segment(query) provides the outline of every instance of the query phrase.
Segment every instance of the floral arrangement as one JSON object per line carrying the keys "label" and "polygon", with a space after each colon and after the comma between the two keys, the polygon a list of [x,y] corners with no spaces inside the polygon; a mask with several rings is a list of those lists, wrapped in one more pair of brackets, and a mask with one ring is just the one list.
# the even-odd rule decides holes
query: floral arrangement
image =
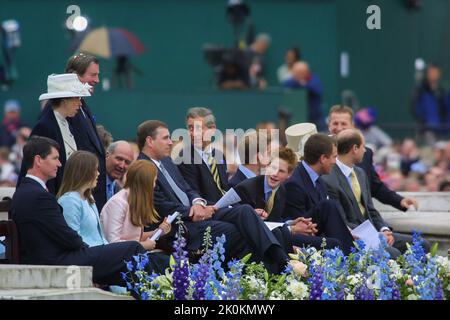
{"label": "floral arrangement", "polygon": [[134,296],[144,300],[274,300],[450,300],[450,258],[436,255],[437,245],[426,255],[422,245],[422,239],[419,232],[414,232],[412,245],[408,246],[408,250],[395,261],[391,260],[386,250],[387,244],[381,236],[382,244],[377,250],[368,250],[362,241],[356,241],[354,250],[346,257],[340,249],[327,249],[303,248],[290,255],[291,260],[283,274],[277,275],[269,274],[262,263],[250,262],[250,254],[240,260],[232,260],[225,264],[224,236],[216,238],[216,243],[212,244],[210,230],[207,230],[204,237],[203,254],[197,264],[190,264],[185,249],[185,240],[179,231],[174,242],[175,253],[171,257],[170,266],[163,275],[146,273],[145,268],[149,258],[147,254],[135,256],[133,261],[127,261],[127,272],[122,274],[127,284],[127,288]]}

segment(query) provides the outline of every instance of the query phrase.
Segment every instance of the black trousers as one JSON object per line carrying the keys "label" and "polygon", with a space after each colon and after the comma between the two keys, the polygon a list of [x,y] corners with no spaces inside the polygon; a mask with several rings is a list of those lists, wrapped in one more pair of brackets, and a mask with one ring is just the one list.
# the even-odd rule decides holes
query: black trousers
{"label": "black trousers", "polygon": [[334,238],[340,241],[343,252],[347,255],[351,252],[354,240],[347,226],[339,213],[339,210],[335,202],[331,200],[323,200],[316,206],[305,213],[304,218],[312,218],[313,222],[318,224],[318,235],[327,237],[328,238]]}

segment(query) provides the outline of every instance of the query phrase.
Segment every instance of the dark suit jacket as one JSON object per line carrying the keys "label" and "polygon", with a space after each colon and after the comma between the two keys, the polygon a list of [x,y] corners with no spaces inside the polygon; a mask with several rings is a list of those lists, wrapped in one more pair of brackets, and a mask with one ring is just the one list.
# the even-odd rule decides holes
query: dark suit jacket
{"label": "dark suit jacket", "polygon": [[[58,170],[56,178],[49,180],[46,185],[48,189],[51,193],[56,195],[58,191],[62,181],[65,163],[66,163],[66,153],[63,138],[58,124],[55,116],[52,110],[51,105],[48,104],[49,110],[46,110],[41,116],[37,124],[33,128],[30,136],[36,135],[45,137],[50,138],[54,140],[58,143],[60,147],[59,154],[59,158],[62,166]],[[23,178],[27,174],[27,170],[23,163],[20,170],[18,185],[20,184]]]}
{"label": "dark suit jacket", "polygon": [[234,175],[231,178],[228,182],[230,188],[233,187],[237,186],[240,183],[247,179],[247,178],[243,172],[238,168],[238,169]]}
{"label": "dark suit jacket", "polygon": [[381,180],[373,165],[373,151],[369,148],[366,147],[366,151],[363,158],[362,162],[356,165],[363,169],[367,176],[370,186],[372,196],[381,202],[385,204],[390,205],[402,211],[406,211],[408,209],[401,206],[400,203],[402,201],[403,197],[388,188]]}
{"label": "dark suit jacket", "polygon": [[[235,190],[242,200],[241,203],[250,205],[255,209],[264,209],[266,205],[264,190],[264,180],[265,176],[261,175],[253,178],[247,179],[239,184],[234,188]],[[278,189],[275,195],[274,204],[271,213],[265,221],[272,222],[282,222],[282,218],[285,207],[286,199],[286,189],[282,184]]]}
{"label": "dark suit jacket", "polygon": [[[190,206],[186,206],[177,198],[165,177],[158,169],[158,174],[156,186],[154,192],[154,203],[156,211],[163,217],[168,216],[177,210],[182,216],[183,220],[190,220],[189,216]],[[168,157],[160,161],[163,163],[164,167],[181,190],[185,192],[188,197],[190,202],[196,198],[201,198],[199,194],[192,189],[185,181],[179,170],[170,157]],[[144,160],[153,161],[143,153],[140,153],[137,160]]]}
{"label": "dark suit jacket", "polygon": [[83,99],[82,101],[82,108],[86,116],[85,118],[81,110],[72,118],[69,118],[68,121],[71,125],[73,130],[72,132],[74,136],[78,149],[88,151],[96,155],[99,161],[99,167],[98,169],[100,174],[98,178],[97,187],[94,189],[93,194],[99,213],[106,202],[106,164],[105,151],[97,132],[95,120],[90,110]]}
{"label": "dark suit jacket", "polygon": [[[198,152],[192,146],[188,152],[190,151],[190,155],[186,155],[187,161],[182,161],[185,150],[181,150],[180,154],[177,160],[178,167],[185,180],[190,186],[194,190],[211,205],[215,204],[222,196],[222,194],[218,188],[208,167]],[[218,162],[217,167],[220,179],[222,190],[227,191],[229,190],[227,172],[227,166],[223,154],[219,151],[213,148],[212,153]]]}
{"label": "dark suit jacket", "polygon": [[[335,165],[330,174],[322,177],[327,187],[328,193],[332,199],[336,200],[339,204],[341,215],[348,226],[353,229],[366,220],[359,208],[357,201],[349,184],[346,178],[338,166]],[[389,226],[384,221],[378,211],[374,207],[367,178],[364,172],[361,168],[355,167],[354,169],[356,173],[359,184],[360,184],[362,201],[370,220],[378,231],[383,227]]]}
{"label": "dark suit jacket", "polygon": [[11,208],[12,218],[16,222],[19,234],[20,241],[21,259],[22,263],[50,265],[66,265],[79,250],[89,247],[82,240],[78,233],[69,227],[66,222],[62,213],[62,209],[57,202],[55,196],[48,192],[37,182],[30,178],[24,177],[21,184],[17,189],[13,196]]}
{"label": "dark suit jacket", "polygon": [[286,195],[286,206],[284,216],[285,218],[294,219],[301,216],[305,216],[306,213],[318,205],[323,200],[327,199],[327,194],[326,187],[321,177],[319,177],[318,181],[319,185],[316,189],[301,161],[290,178],[286,181],[285,186],[287,192]]}

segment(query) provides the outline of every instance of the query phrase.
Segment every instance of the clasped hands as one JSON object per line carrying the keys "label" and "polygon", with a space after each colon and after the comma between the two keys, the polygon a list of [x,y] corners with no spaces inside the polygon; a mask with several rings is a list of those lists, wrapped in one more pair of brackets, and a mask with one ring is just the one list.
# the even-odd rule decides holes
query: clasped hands
{"label": "clasped hands", "polygon": [[211,219],[214,214],[217,210],[215,207],[211,206],[203,206],[199,204],[196,204],[191,207],[190,211],[189,216],[193,222],[195,222],[207,220]]}
{"label": "clasped hands", "polygon": [[315,236],[318,232],[317,228],[317,224],[312,222],[312,219],[310,218],[299,217],[291,222],[291,233],[294,235],[300,234],[310,236]]}

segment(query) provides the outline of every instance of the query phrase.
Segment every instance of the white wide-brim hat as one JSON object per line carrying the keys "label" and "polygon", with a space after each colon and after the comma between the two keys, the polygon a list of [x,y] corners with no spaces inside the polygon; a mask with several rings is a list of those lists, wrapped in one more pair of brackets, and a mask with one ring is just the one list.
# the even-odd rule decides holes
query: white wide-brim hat
{"label": "white wide-brim hat", "polygon": [[303,156],[304,146],[309,137],[318,132],[315,124],[311,123],[301,123],[290,126],[285,131],[287,143],[287,147],[291,149],[296,152],[300,160]]}
{"label": "white wide-brim hat", "polygon": [[40,95],[39,97],[39,101],[57,98],[83,97],[92,96],[89,90],[91,87],[88,83],[84,84],[80,82],[77,75],[73,73],[68,74],[53,74],[48,76],[47,82],[48,92]]}

